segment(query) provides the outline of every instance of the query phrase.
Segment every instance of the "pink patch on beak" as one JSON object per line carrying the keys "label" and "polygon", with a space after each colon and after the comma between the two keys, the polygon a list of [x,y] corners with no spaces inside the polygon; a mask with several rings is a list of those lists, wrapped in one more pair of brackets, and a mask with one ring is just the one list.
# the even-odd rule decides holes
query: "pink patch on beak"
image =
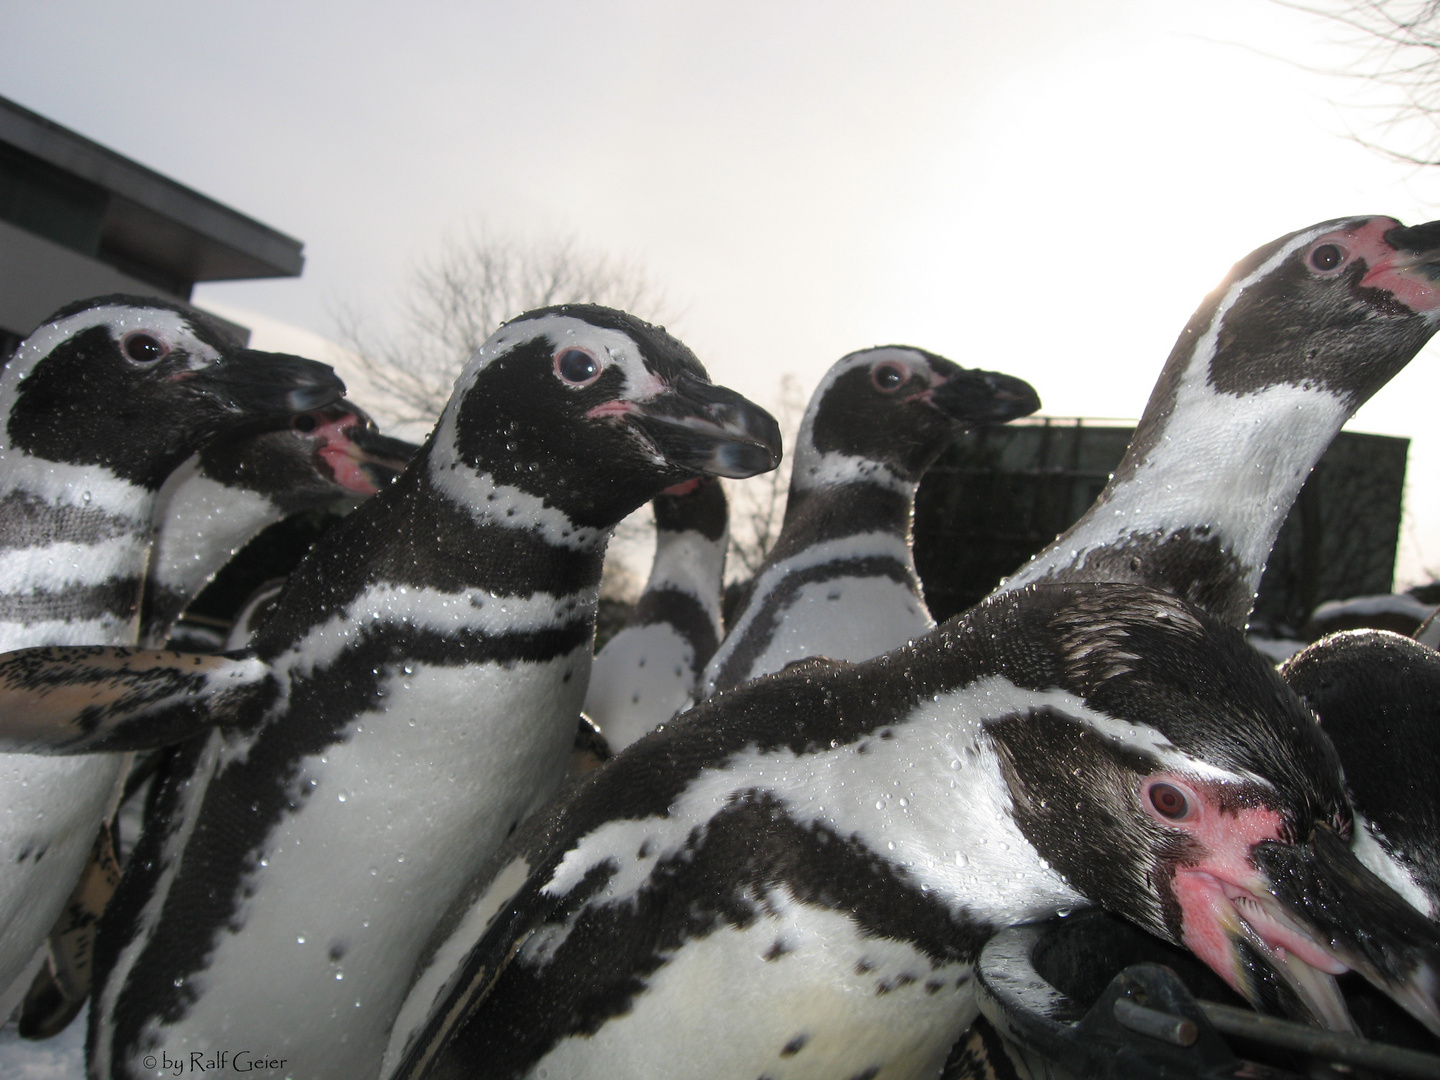
{"label": "pink patch on beak", "polygon": [[690,494],[699,488],[702,482],[702,478],[696,477],[673,485],[663,490],[660,494],[668,496],[682,496]]}
{"label": "pink patch on beak", "polygon": [[1398,251],[1384,239],[1384,234],[1400,224],[1392,218],[1374,218],[1359,229],[1335,235],[1359,257],[1366,261],[1368,269],[1361,281],[1361,286],[1386,290],[1413,311],[1419,313],[1440,308],[1440,291],[1410,253]]}
{"label": "pink patch on beak", "polygon": [[596,406],[586,413],[586,418],[594,418],[608,416],[627,416],[636,410],[632,402],[621,400],[613,400]]}
{"label": "pink patch on beak", "polygon": [[336,419],[323,421],[309,434],[321,442],[316,452],[330,468],[334,481],[350,491],[367,496],[376,494],[379,490],[360,466],[361,452],[349,438],[348,431],[359,423],[353,413],[343,413]]}
{"label": "pink patch on beak", "polygon": [[1205,855],[1198,864],[1176,869],[1173,892],[1182,912],[1182,934],[1185,945],[1238,991],[1243,993],[1234,965],[1234,953],[1225,924],[1235,925],[1238,915],[1274,950],[1289,953],[1315,969],[1334,975],[1349,969],[1310,940],[1267,914],[1276,902],[1265,893],[1265,882],[1251,861],[1249,852],[1258,841],[1281,839],[1281,816],[1266,808],[1243,809],[1231,814],[1207,806],[1199,825],[1191,831],[1204,846]]}

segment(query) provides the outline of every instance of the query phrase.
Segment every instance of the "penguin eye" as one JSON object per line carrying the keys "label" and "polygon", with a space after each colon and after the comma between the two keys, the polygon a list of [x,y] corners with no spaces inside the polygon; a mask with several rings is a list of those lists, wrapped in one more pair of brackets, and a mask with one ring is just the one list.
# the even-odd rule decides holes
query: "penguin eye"
{"label": "penguin eye", "polygon": [[151,364],[163,358],[169,351],[168,347],[155,337],[145,332],[134,332],[123,338],[122,351],[128,359],[138,364]]}
{"label": "penguin eye", "polygon": [[1347,253],[1344,248],[1334,243],[1323,243],[1314,248],[1310,253],[1309,258],[1310,265],[1316,270],[1323,272],[1334,270],[1346,261]]}
{"label": "penguin eye", "polygon": [[597,379],[601,371],[601,363],[587,351],[577,348],[566,348],[557,353],[554,360],[554,370],[559,377],[566,382],[576,386],[586,385]]}
{"label": "penguin eye", "polygon": [[315,416],[307,413],[296,416],[292,422],[292,427],[295,431],[305,434],[312,432],[318,427],[318,422]]}
{"label": "penguin eye", "polygon": [[898,388],[906,381],[908,376],[905,370],[900,364],[893,362],[885,362],[876,365],[872,370],[872,380],[875,386],[883,392],[891,392]]}
{"label": "penguin eye", "polygon": [[1178,821],[1186,819],[1190,814],[1190,804],[1185,794],[1176,786],[1164,782],[1154,784],[1149,788],[1148,797],[1153,808],[1162,816],[1168,819]]}

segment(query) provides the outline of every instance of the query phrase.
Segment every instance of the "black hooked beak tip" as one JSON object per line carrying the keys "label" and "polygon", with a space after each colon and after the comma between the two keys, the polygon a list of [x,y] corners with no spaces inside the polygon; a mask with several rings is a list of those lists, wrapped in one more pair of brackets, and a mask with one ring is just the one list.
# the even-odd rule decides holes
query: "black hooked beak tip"
{"label": "black hooked beak tip", "polygon": [[312,411],[331,404],[341,398],[345,391],[344,384],[329,365],[292,355],[245,349],[232,353],[221,362],[188,376],[209,395],[217,399],[230,411],[258,416],[281,416]]}
{"label": "black hooked beak tip", "polygon": [[1297,844],[1262,842],[1251,851],[1254,864],[1269,880],[1271,894],[1303,930],[1330,955],[1357,972],[1403,1007],[1434,1033],[1440,1035],[1440,930],[1357,859],[1346,842],[1332,828],[1317,826],[1309,843]]}
{"label": "black hooked beak tip", "polygon": [[778,424],[769,413],[732,390],[684,375],[674,380],[669,390],[637,406],[634,414],[640,427],[670,463],[693,472],[730,478],[745,478],[774,469],[781,459],[782,442]]}
{"label": "black hooked beak tip", "polygon": [[1031,414],[1039,408],[1041,403],[1036,391],[1028,382],[1006,374],[980,370],[962,369],[930,392],[929,401],[955,422],[966,425],[998,424]]}
{"label": "black hooked beak tip", "polygon": [[1434,280],[1440,279],[1440,220],[1413,226],[1398,226],[1387,231],[1383,239],[1399,253],[1390,265],[1401,269],[1422,268],[1427,278]]}

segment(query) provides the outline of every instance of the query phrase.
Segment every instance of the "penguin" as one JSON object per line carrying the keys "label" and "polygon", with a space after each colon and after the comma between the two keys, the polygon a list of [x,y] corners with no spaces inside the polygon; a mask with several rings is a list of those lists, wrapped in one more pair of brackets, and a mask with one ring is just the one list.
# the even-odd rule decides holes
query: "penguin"
{"label": "penguin", "polygon": [[[1041,581],[1127,581],[1146,584],[1186,598],[1237,627],[1245,627],[1275,538],[1309,473],[1347,419],[1413,357],[1440,325],[1440,221],[1407,228],[1389,217],[1359,216],[1323,222],[1280,237],[1243,258],[1191,316],[1170,353],[1124,457],[1095,503],[1074,525],[999,586],[1003,592]],[[980,1041],[993,1046],[1000,1038],[987,1029]]]}
{"label": "penguin", "polygon": [[911,549],[914,499],[921,476],[953,438],[968,427],[1006,422],[1039,409],[1040,401],[1031,385],[1008,375],[964,368],[941,356],[908,346],[887,346],[850,353],[833,365],[811,397],[797,437],[785,516],[775,546],[757,572],[726,637],[706,668],[698,695],[702,699],[808,656],[821,655],[847,660],[864,660],[930,631],[935,624],[925,604]]}
{"label": "penguin", "polygon": [[[1305,476],[1345,418],[1409,360],[1434,331],[1440,296],[1433,286],[1440,222],[1407,229],[1390,218],[1354,218],[1328,222],[1282,237],[1244,259],[1189,321],[1170,356],[1131,447],[1095,508],[1000,589],[1016,590],[1035,580],[1138,581],[1184,596],[1238,626],[1244,625],[1273,539]],[[1274,488],[1256,499],[1256,487]]]}
{"label": "penguin", "polygon": [[[88,1049],[92,1076],[138,1077],[155,1046],[185,1055],[228,1049],[239,1034],[299,1076],[373,1077],[393,1015],[430,927],[497,844],[557,790],[564,775],[588,675],[601,566],[609,533],[622,518],[665,488],[695,475],[745,476],[776,466],[781,446],[774,418],[730,390],[712,385],[693,353],[661,329],[610,308],[567,304],[525,314],[497,329],[466,367],[438,424],[405,473],[324,535],[295,571],[247,654],[185,657],[140,650],[30,650],[14,656],[0,724],[24,730],[18,744],[60,752],[145,748],[215,728],[194,774],[204,782],[175,792],[166,834],[143,836],[100,927]],[[79,710],[44,732],[46,705]]]}
{"label": "penguin", "polygon": [[380,1075],[387,1080],[540,1077],[658,1077],[683,1068],[688,1077],[934,1079],[976,1012],[972,965],[985,940],[1000,928],[1085,906],[1102,906],[1195,953],[1252,1002],[1276,991],[1250,982],[1253,956],[1282,957],[1287,991],[1325,1018],[1335,1003],[1334,973],[1357,969],[1436,1031],[1440,931],[1359,864],[1346,843],[1352,822],[1334,750],[1304,706],[1234,628],[1179,598],[1138,585],[1073,583],[1001,593],[917,641],[863,663],[808,660],[719,695],[638,742],[522,827],[440,924],[394,1028]]}
{"label": "penguin", "polygon": [[582,712],[598,725],[610,752],[617,752],[684,708],[694,693],[699,678],[722,637],[721,598],[728,534],[728,502],[719,482],[694,479],[676,486],[652,500],[657,544],[650,575],[628,623],[596,654]]}
{"label": "penguin", "polygon": [[1407,637],[1384,630],[1353,630],[1329,635],[1293,656],[1280,669],[1283,678],[1316,714],[1343,762],[1346,783],[1355,808],[1355,855],[1430,920],[1440,920],[1440,801],[1435,790],[1440,771],[1440,653]]}
{"label": "penguin", "polygon": [[[207,445],[170,474],[160,490],[153,513],[152,546],[142,594],[140,643],[153,646],[163,644],[179,615],[229,558],[259,531],[286,516],[343,499],[370,496],[401,471],[416,446],[380,435],[370,417],[351,403],[342,401],[289,418],[285,427],[266,426],[240,432]],[[109,825],[103,827],[80,879],[50,935],[46,966],[27,992],[18,1027],[25,1038],[51,1038],[70,1023],[89,994],[94,929],[119,880],[118,845]],[[187,783],[194,756],[182,750],[159,767],[168,782]],[[135,788],[133,772],[126,790]]]}
{"label": "penguin", "polygon": [[368,497],[399,473],[417,448],[413,444],[381,435],[368,414],[346,401],[292,417],[285,428],[260,428],[209,444],[169,476],[157,502],[152,551],[142,607],[141,644],[163,646],[172,626],[189,603],[237,551],[264,528],[288,516],[341,500]]}
{"label": "penguin", "polygon": [[1170,354],[1125,455],[1096,502],[1074,525],[1000,586],[1010,591],[1040,581],[1104,580],[1141,582],[1183,596],[1237,626],[1245,625],[1274,539],[1308,474],[1346,420],[1413,357],[1440,325],[1440,220],[1408,228],[1389,217],[1332,219],[1278,238],[1240,261],[1190,318]]}
{"label": "penguin", "polygon": [[[240,349],[218,325],[187,305],[112,294],[64,306],[18,346],[0,377],[0,648],[52,644],[136,644],[141,581],[145,571],[155,495],[168,474],[201,445],[242,425],[319,408],[339,398],[345,388],[328,366],[299,358]],[[26,984],[19,978],[41,945],[81,873],[104,818],[113,810],[124,763],[120,754],[67,759],[3,755],[0,760],[0,863],[8,867],[0,883],[0,1009],[7,1014]]]}

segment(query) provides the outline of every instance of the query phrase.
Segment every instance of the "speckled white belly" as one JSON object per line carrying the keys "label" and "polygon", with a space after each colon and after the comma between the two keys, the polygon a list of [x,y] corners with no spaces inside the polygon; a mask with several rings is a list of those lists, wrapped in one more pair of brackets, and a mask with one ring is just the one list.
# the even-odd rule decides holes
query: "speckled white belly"
{"label": "speckled white belly", "polygon": [[823,656],[838,660],[861,661],[900,646],[935,627],[929,613],[911,591],[888,577],[842,577],[804,585],[779,614],[779,626],[750,673],[751,678],[782,669],[786,664],[812,656]]}
{"label": "speckled white belly", "polygon": [[595,662],[584,706],[586,713],[600,726],[613,752],[620,750],[670,718],[687,703],[695,688],[696,676],[692,666],[695,651],[669,624],[657,623],[646,626],[627,628],[607,645]]}
{"label": "speckled white belly", "polygon": [[[969,964],[951,963],[937,967],[910,943],[865,936],[844,914],[804,904],[777,890],[766,896],[768,911],[746,928],[727,927],[689,942],[646,980],[649,989],[636,997],[632,1012],[606,1022],[594,1035],[564,1039],[527,1074],[536,1080],[648,1078],[679,1075],[707,1080],[826,1080],[863,1075],[878,1080],[931,1080],[938,1077],[948,1051],[977,1014]],[[776,942],[787,950],[774,957]]]}
{"label": "speckled white belly", "polygon": [[210,1051],[242,1045],[288,1060],[287,1075],[362,1080],[378,1069],[387,1034],[422,946],[439,915],[517,820],[534,810],[559,788],[590,660],[588,645],[547,663],[440,668],[417,665],[391,679],[388,712],[363,714],[348,728],[348,738],[302,764],[301,782],[314,782],[299,812],[286,816],[267,839],[260,861],[241,886],[250,893],[238,910],[239,933],[220,931],[207,969],[191,977],[200,998],[175,1024],[152,1024],[147,1031],[168,1051]]}

